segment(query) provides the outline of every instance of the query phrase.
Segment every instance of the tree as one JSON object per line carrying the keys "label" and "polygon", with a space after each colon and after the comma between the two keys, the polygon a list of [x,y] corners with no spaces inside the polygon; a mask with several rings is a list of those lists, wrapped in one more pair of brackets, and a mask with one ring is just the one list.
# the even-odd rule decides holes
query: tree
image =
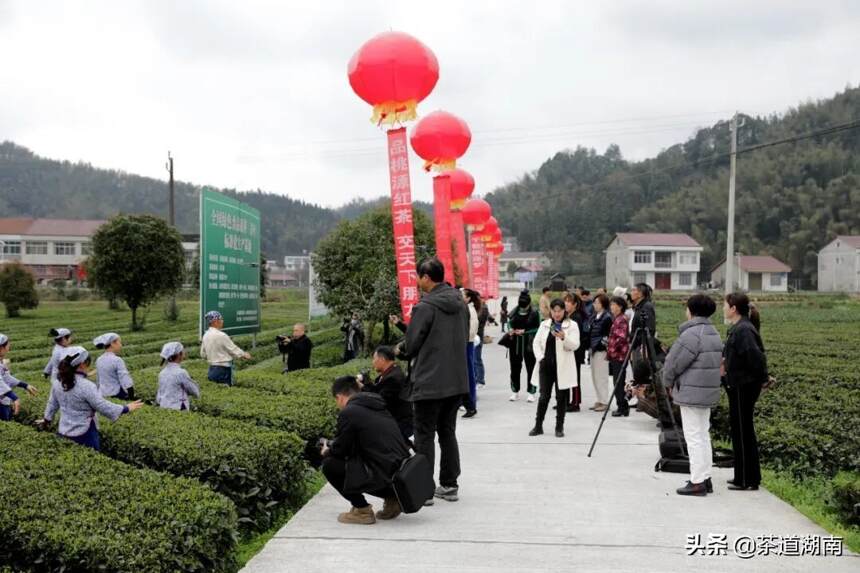
{"label": "tree", "polygon": [[137,311],[163,296],[175,293],[182,285],[184,274],[185,258],[180,234],[162,219],[148,215],[119,215],[98,229],[92,240],[93,253],[88,262],[88,268],[94,287],[106,297],[124,300],[132,312],[132,330],[142,330],[142,325],[138,323]]}
{"label": "tree", "polygon": [[5,305],[7,317],[12,318],[20,316],[20,309],[33,309],[38,307],[39,299],[35,287],[35,280],[31,272],[19,262],[0,264],[0,301]]}
{"label": "tree", "polygon": [[[354,220],[341,222],[332,232],[320,241],[313,256],[313,264],[317,277],[315,285],[320,301],[335,313],[345,317],[356,310],[365,322],[369,349],[373,347],[373,331],[376,324],[380,323],[386,324],[388,315],[400,313],[390,207],[383,206],[366,213]],[[413,213],[414,232],[417,259],[435,254],[434,232],[429,216],[416,209]]]}

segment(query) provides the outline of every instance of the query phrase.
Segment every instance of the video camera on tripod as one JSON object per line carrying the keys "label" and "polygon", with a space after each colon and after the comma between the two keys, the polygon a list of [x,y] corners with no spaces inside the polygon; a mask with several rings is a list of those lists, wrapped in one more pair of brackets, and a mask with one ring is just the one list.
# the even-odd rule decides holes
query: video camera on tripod
{"label": "video camera on tripod", "polygon": [[[658,419],[662,430],[659,442],[661,457],[654,471],[668,471],[681,473],[689,471],[689,459],[685,443],[675,417],[672,404],[667,391],[662,382],[662,367],[666,354],[658,340],[651,334],[651,330],[645,326],[648,322],[648,316],[637,326],[630,340],[629,349],[621,366],[616,373],[613,380],[613,388],[617,391],[623,382],[623,375],[629,364],[633,368],[635,385],[649,385],[653,387]],[[616,394],[613,390],[588,454],[590,458]]]}

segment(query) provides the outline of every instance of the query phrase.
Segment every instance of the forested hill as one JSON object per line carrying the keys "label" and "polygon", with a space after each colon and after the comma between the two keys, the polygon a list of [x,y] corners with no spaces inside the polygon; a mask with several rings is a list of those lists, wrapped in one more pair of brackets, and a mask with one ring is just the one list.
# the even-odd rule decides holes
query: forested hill
{"label": "forested hill", "polygon": [[[702,271],[708,272],[725,254],[728,190],[728,174],[729,128],[727,119],[698,132],[687,141],[668,148],[652,159],[626,162],[618,146],[612,145],[602,154],[583,148],[560,152],[520,180],[492,192],[487,198],[504,230],[518,238],[521,249],[551,251],[556,264],[574,276],[603,275],[603,250],[617,231],[687,232],[703,245]],[[737,180],[736,250],[745,254],[770,254],[787,262],[810,287],[815,278],[817,251],[838,234],[860,234],[860,128],[839,133],[739,154]],[[805,104],[781,114],[767,117],[746,117],[738,138],[738,148],[779,140],[860,119],[860,88],[849,88],[831,99]]]}
{"label": "forested hill", "polygon": [[[163,181],[113,170],[99,169],[87,164],[41,158],[26,148],[4,141],[0,146],[0,217],[36,217],[82,219],[108,218],[118,213],[148,213],[167,217],[167,184]],[[342,218],[353,218],[386,201],[383,197],[374,201],[355,200],[339,209],[328,209],[280,195],[258,191],[238,192],[231,189],[220,190],[259,209],[262,217],[262,249],[268,258],[279,259],[285,255],[310,251]],[[184,233],[198,233],[198,206],[200,186],[181,182],[175,184],[177,227]],[[430,211],[430,206],[419,202],[415,207]]]}

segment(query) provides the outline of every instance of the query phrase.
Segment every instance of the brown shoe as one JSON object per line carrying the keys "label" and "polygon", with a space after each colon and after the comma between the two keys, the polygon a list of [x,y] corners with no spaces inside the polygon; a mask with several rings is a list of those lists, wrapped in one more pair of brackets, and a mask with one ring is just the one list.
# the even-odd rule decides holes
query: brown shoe
{"label": "brown shoe", "polygon": [[388,498],[384,500],[383,510],[376,512],[376,518],[382,520],[389,520],[398,517],[402,511],[401,507],[397,498]]}
{"label": "brown shoe", "polygon": [[351,507],[350,512],[342,513],[338,516],[338,522],[346,524],[357,524],[368,525],[376,523],[376,519],[371,504],[362,508]]}
{"label": "brown shoe", "polygon": [[594,407],[594,411],[598,412],[602,412],[606,410],[607,409],[607,405],[602,403],[599,403]]}

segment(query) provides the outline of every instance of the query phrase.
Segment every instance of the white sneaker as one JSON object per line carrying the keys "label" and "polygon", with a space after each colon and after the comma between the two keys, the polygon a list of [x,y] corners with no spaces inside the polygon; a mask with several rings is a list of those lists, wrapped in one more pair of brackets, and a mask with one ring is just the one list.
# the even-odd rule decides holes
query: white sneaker
{"label": "white sneaker", "polygon": [[534,394],[529,394],[527,400],[529,403],[535,402],[535,398]]}
{"label": "white sneaker", "polygon": [[509,401],[513,401],[511,402],[518,400],[518,393],[514,393],[509,397]]}

